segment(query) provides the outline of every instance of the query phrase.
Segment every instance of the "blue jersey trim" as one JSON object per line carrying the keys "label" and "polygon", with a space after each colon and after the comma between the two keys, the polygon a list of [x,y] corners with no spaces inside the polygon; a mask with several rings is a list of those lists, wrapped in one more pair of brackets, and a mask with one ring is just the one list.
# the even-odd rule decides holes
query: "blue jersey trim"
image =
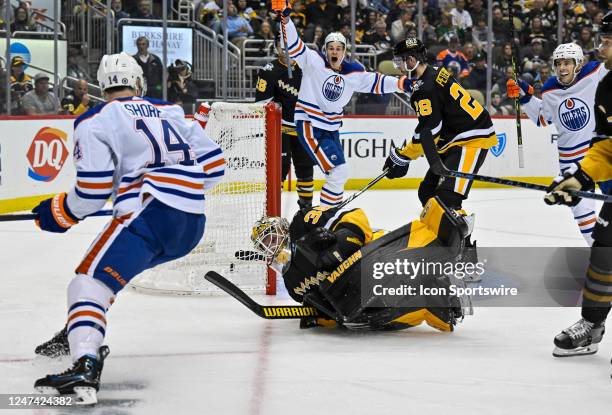
{"label": "blue jersey trim", "polygon": [[139,191],[127,193],[120,195],[115,199],[114,203],[117,204],[122,202],[126,200],[131,198],[138,197],[140,194],[140,189],[136,189]]}
{"label": "blue jersey trim", "polygon": [[113,193],[99,194],[94,194],[84,193],[80,191],[77,187],[74,188],[75,192],[80,198],[85,199],[103,199],[101,200],[108,199],[111,195]]}
{"label": "blue jersey trim", "polygon": [[563,147],[559,146],[558,149],[560,150],[567,151],[576,149],[590,144],[591,140],[588,140],[571,147]]}
{"label": "blue jersey trim", "polygon": [[161,192],[171,194],[178,196],[183,197],[194,200],[204,200],[205,198],[203,194],[194,194],[185,192],[175,189],[163,187],[158,186],[154,184],[149,180],[145,178],[144,182],[148,185],[152,187]]}
{"label": "blue jersey trim", "polygon": [[78,307],[84,306],[88,306],[96,308],[100,310],[104,313],[107,311],[100,305],[96,303],[92,302],[78,302],[74,304],[69,308],[68,313],[69,313],[73,310]]}
{"label": "blue jersey trim", "polygon": [[315,116],[306,112],[302,110],[296,109],[295,112],[296,114],[301,113],[301,114],[305,114],[309,117],[307,118],[313,119],[325,124],[332,125],[340,124],[343,122],[341,121],[335,121],[331,122]]}
{"label": "blue jersey trim", "polygon": [[109,171],[77,171],[77,177],[90,178],[111,177],[113,176],[114,172],[113,170]]}
{"label": "blue jersey trim", "polygon": [[578,82],[592,73],[599,69],[601,62],[595,61],[590,61],[583,67],[577,76],[575,81],[569,86],[565,86],[561,84],[556,76],[550,77],[544,84],[541,91],[543,93],[551,90],[558,89],[566,89],[574,85]]}
{"label": "blue jersey trim", "polygon": [[212,157],[222,154],[222,150],[220,148],[215,150],[214,150],[205,154],[201,156],[196,159],[198,163],[200,163]]}

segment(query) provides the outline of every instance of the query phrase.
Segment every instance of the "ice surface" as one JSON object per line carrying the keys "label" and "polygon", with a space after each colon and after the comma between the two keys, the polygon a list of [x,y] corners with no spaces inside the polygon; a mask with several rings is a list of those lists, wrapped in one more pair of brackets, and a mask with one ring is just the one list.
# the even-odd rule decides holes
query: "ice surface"
{"label": "ice surface", "polygon": [[[557,360],[551,356],[553,335],[579,318],[579,308],[479,308],[450,334],[438,332],[425,326],[397,333],[355,333],[321,329],[299,330],[297,321],[263,321],[230,297],[183,298],[155,296],[124,292],[110,310],[107,342],[112,350],[104,369],[100,403],[94,409],[28,410],[11,411],[18,414],[235,414],[239,415],[350,414],[546,414],[609,413],[612,403],[610,355],[612,350],[611,337],[605,338],[597,355]],[[31,393],[35,378],[66,368],[70,362],[34,357],[33,348],[63,326],[66,306],[65,289],[84,251],[104,222],[104,218],[90,218],[63,235],[40,232],[29,222],[0,224],[0,393]],[[477,215],[474,236],[481,246],[584,246],[569,209],[544,205],[538,192],[514,190],[474,190],[465,208]],[[365,208],[374,226],[391,229],[417,217],[420,208],[415,191],[369,191],[353,202],[353,206]],[[285,195],[285,211],[295,210],[295,194]],[[258,301],[276,303],[284,300],[261,296]]]}

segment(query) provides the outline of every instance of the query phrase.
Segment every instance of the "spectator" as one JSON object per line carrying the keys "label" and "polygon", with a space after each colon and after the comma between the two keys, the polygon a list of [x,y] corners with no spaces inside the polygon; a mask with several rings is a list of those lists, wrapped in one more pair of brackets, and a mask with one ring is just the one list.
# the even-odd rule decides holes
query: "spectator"
{"label": "spectator", "polygon": [[217,33],[221,33],[221,21],[219,15],[221,11],[220,7],[215,0],[210,0],[200,9],[200,22],[206,26],[213,30]]}
{"label": "spectator", "polygon": [[152,9],[151,0],[138,0],[137,5],[137,10],[133,17],[139,19],[157,19],[157,17],[152,14]]}
{"label": "spectator", "polygon": [[237,14],[245,19],[245,20],[250,21],[254,14],[254,12],[252,8],[247,4],[247,0],[238,0],[236,5],[237,9]]}
{"label": "spectator", "polygon": [[88,84],[86,80],[80,79],[74,86],[72,94],[67,95],[61,102],[61,107],[67,114],[74,115],[79,115],[87,111],[91,107],[90,102],[90,98],[88,94]]}
{"label": "spectator", "polygon": [[43,73],[37,73],[34,79],[34,89],[23,96],[22,105],[24,111],[26,115],[36,115],[57,114],[60,110],[60,103],[57,97],[53,93],[49,91],[49,76]]}
{"label": "spectator", "polygon": [[[0,0],[0,17],[3,23],[5,18],[6,6],[5,1],[11,1],[9,0]],[[9,23],[13,21],[14,19],[14,11],[13,7],[9,7]]]}
{"label": "spectator", "polygon": [[450,35],[449,44],[448,48],[440,52],[437,57],[437,62],[439,66],[443,66],[448,69],[451,65],[452,62],[457,62],[459,70],[458,73],[458,79],[468,75],[469,71],[468,61],[465,56],[462,52],[458,51],[459,41],[458,37],[454,34]]}
{"label": "spectator", "polygon": [[25,63],[22,57],[17,56],[12,58],[11,63],[11,113],[14,115],[22,115],[24,114],[22,106],[22,99],[25,94],[33,89],[32,78],[24,72],[24,67]]}
{"label": "spectator", "polygon": [[538,38],[532,40],[530,49],[525,55],[523,61],[523,71],[528,72],[535,76],[539,69],[542,64],[548,61],[549,54],[544,51],[543,40]]}
{"label": "spectator", "polygon": [[387,15],[385,22],[390,27],[392,23],[400,18],[400,15],[403,10],[407,10],[414,14],[415,8],[406,0],[396,0],[396,7],[391,10]]}
{"label": "spectator", "polygon": [[351,26],[350,22],[346,21],[340,23],[339,30],[338,30],[347,40],[347,42],[350,42],[351,36]]}
{"label": "spectator", "polygon": [[[307,24],[306,11],[305,7],[301,1],[298,0],[293,3],[292,10],[290,16],[295,25],[298,30],[304,30]],[[268,10],[264,1],[263,6],[266,10]]]}
{"label": "spectator", "polygon": [[493,7],[493,25],[492,30],[496,43],[510,42],[511,38],[511,27],[509,21],[505,19],[502,11],[500,7],[496,6],[497,7]]}
{"label": "spectator", "polygon": [[485,7],[483,7],[483,1],[481,0],[472,0],[471,3],[468,8],[472,21],[475,22],[480,18],[483,18],[486,23],[487,15],[487,11]]}
{"label": "spectator", "polygon": [[23,6],[20,6],[15,9],[15,22],[11,23],[10,28],[11,32],[20,31],[37,31],[36,24],[31,21],[29,15],[27,8]]}
{"label": "spectator", "polygon": [[531,21],[531,24],[524,29],[523,41],[522,45],[530,45],[533,40],[537,38],[544,39],[548,38],[548,31],[545,31],[542,24],[542,20],[538,17],[534,17]]}
{"label": "spectator", "polygon": [[232,43],[241,48],[243,43],[247,36],[253,34],[253,30],[248,21],[242,17],[238,15],[237,8],[233,3],[228,3],[228,15],[227,22],[228,38]]}
{"label": "spectator", "polygon": [[472,63],[476,53],[476,50],[473,43],[471,42],[465,42],[462,48],[462,52],[469,63]]}
{"label": "spectator", "polygon": [[406,34],[408,26],[414,26],[414,22],[412,20],[412,12],[408,10],[402,10],[399,16],[399,19],[395,21],[391,24],[391,38],[395,44],[396,43],[406,39]]}
{"label": "spectator", "polygon": [[437,42],[441,44],[449,42],[448,41],[451,33],[455,33],[453,31],[452,18],[450,14],[446,13],[442,13],[440,23],[437,25],[435,30],[437,38]]}
{"label": "spectator", "polygon": [[512,46],[510,42],[504,43],[500,53],[495,57],[493,65],[496,70],[503,71],[507,67],[512,65],[513,53]]}
{"label": "spectator", "polygon": [[321,25],[316,25],[313,32],[312,33],[312,37],[308,42],[308,43],[312,43],[316,45],[317,49],[321,51],[324,51],[324,41],[327,34]]}
{"label": "spectator", "polygon": [[374,45],[377,51],[378,61],[391,60],[393,59],[392,52],[393,44],[391,38],[386,31],[386,25],[383,20],[379,20],[375,25],[375,29],[373,33],[367,34],[363,37],[362,43],[367,44]]}
{"label": "spectator", "polygon": [[514,108],[512,103],[507,100],[505,101],[502,100],[502,95],[498,92],[492,92],[491,97],[491,107],[489,111],[491,115],[510,115],[514,113]]}
{"label": "spectator", "polygon": [[487,79],[486,59],[486,55],[482,52],[477,52],[472,61],[473,65],[469,73],[462,82],[463,86],[468,89],[476,89],[480,91],[484,94],[486,93]]}
{"label": "spectator", "polygon": [[543,29],[548,31],[553,30],[556,26],[556,19],[557,7],[555,3],[554,9],[547,6],[545,0],[533,0],[530,8],[528,12],[524,14],[524,22],[525,26],[529,27],[531,26],[531,22],[534,18],[538,17],[542,22]]}
{"label": "spectator", "polygon": [[144,35],[136,39],[137,53],[133,56],[141,67],[147,84],[147,89],[146,96],[161,99],[162,97],[162,87],[163,65],[160,58],[148,51],[149,45],[149,41]]}
{"label": "spectator", "polygon": [[322,26],[324,30],[328,32],[331,31],[338,26],[339,20],[340,9],[333,0],[318,0],[306,6],[306,17],[309,25],[317,24]]}
{"label": "spectator", "polygon": [[256,52],[251,52],[251,56],[256,56],[263,57],[268,55],[268,48],[269,42],[265,41],[274,41],[275,37],[274,33],[273,33],[271,24],[266,21],[260,24],[259,31],[255,35],[253,39],[259,42],[253,42],[253,47],[257,47],[260,49]]}
{"label": "spectator", "polygon": [[379,16],[378,12],[372,10],[368,10],[366,18],[358,27],[356,36],[360,43],[361,40],[365,35],[373,32],[375,24],[378,20]]}
{"label": "spectator", "polygon": [[130,14],[124,11],[123,10],[122,0],[112,0],[111,3],[111,9],[112,9],[114,13],[115,23],[116,24],[118,20],[125,18],[129,18]]}
{"label": "spectator", "polygon": [[[251,26],[254,32],[256,33],[260,32],[261,26],[264,22],[271,26],[272,24],[272,20],[269,15],[269,11],[267,7],[265,2],[261,2],[257,8],[254,15],[250,21]],[[292,12],[291,18],[294,19],[293,14]],[[294,22],[295,25],[295,19]]]}
{"label": "spectator", "polygon": [[579,45],[583,50],[584,54],[594,56],[595,47],[593,38],[592,37],[592,32],[590,27],[586,26],[582,26],[579,32],[578,38],[577,38],[575,43]]}
{"label": "spectator", "polygon": [[[479,50],[483,50],[487,48],[488,36],[488,29],[486,25],[486,18],[479,17],[475,20],[476,24],[474,28],[473,26],[472,33],[472,40],[475,46]],[[494,36],[493,37],[492,41],[495,42]]]}
{"label": "spectator", "polygon": [[193,108],[197,94],[197,87],[192,78],[191,64],[177,59],[174,64],[169,68],[168,83],[168,99],[169,101],[183,106],[186,113],[193,113]]}
{"label": "spectator", "polygon": [[469,13],[465,8],[465,0],[457,0],[455,8],[451,9],[450,13],[452,20],[452,25],[458,33],[461,40],[469,39],[471,36],[471,29],[473,25],[472,19]]}
{"label": "spectator", "polygon": [[91,78],[88,73],[86,69],[79,63],[79,57],[81,56],[78,49],[71,47],[68,52],[67,61],[67,76],[78,79],[84,79],[91,82]]}

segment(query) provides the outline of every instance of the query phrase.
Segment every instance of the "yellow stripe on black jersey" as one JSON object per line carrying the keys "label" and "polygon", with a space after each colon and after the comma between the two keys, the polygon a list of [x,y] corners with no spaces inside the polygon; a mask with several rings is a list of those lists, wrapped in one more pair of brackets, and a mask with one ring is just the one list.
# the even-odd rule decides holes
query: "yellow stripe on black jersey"
{"label": "yellow stripe on black jersey", "polygon": [[612,111],[612,95],[609,93],[612,88],[612,72],[609,72],[600,82],[596,91],[594,112],[596,124],[595,129],[595,136],[591,141],[592,146],[580,164],[585,173],[596,182],[612,180],[612,118],[610,115]]}
{"label": "yellow stripe on black jersey", "polygon": [[399,153],[414,160],[424,153],[420,141],[420,132],[429,128],[442,153],[454,146],[466,146],[487,149],[497,145],[497,139],[490,116],[487,110],[470,95],[451,75],[445,68],[435,69],[428,65],[420,78],[414,83],[411,103],[417,114],[419,121],[411,141]]}

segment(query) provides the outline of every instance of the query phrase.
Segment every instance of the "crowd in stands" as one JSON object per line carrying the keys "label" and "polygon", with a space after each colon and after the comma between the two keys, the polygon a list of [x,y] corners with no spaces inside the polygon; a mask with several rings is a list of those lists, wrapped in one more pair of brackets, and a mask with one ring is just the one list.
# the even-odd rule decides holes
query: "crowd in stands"
{"label": "crowd in stands", "polygon": [[[486,92],[488,36],[492,31],[492,98],[491,113],[496,114],[512,114],[515,104],[506,97],[506,79],[514,76],[512,65],[513,53],[517,58],[518,75],[536,88],[536,95],[552,71],[551,54],[558,43],[575,42],[583,48],[587,60],[596,58],[595,38],[604,13],[609,6],[607,1],[564,1],[562,37],[558,40],[558,2],[554,0],[524,0],[514,3],[514,18],[511,25],[506,1],[492,0],[492,28],[487,27],[487,0],[423,0],[423,17],[419,19],[416,0],[357,0],[355,40],[357,44],[372,45],[376,51],[378,63],[391,59],[393,45],[409,36],[418,36],[418,24],[422,25],[422,39],[428,48],[430,62],[448,68],[465,88],[473,90],[477,99],[484,99]],[[291,18],[305,41],[312,47],[321,49],[327,33],[339,31],[351,39],[351,9],[349,0],[294,0],[292,4]],[[246,39],[272,40],[278,27],[269,0],[232,0],[228,6],[228,38],[239,49]],[[168,95],[170,100],[187,104],[193,103],[197,95],[190,64],[176,60],[168,69]],[[31,113],[24,106],[24,100],[33,91],[39,98],[51,93],[36,85],[45,80],[37,75],[33,79],[21,71],[21,62],[10,62],[10,73],[14,113]],[[163,66],[160,57],[148,52],[148,40],[144,37],[137,40],[138,53],[134,56],[143,69],[148,85],[148,96],[161,98]],[[114,1],[110,2],[117,21],[122,18],[160,19],[162,0]],[[27,2],[12,2],[11,14],[6,22],[4,11],[5,0],[0,0],[1,9],[0,30],[36,31],[37,27],[35,16]],[[222,27],[223,0],[193,0],[194,19],[221,35]],[[80,62],[78,49],[68,48],[68,75],[95,84],[95,76]],[[47,97],[44,105],[35,105],[36,110],[70,113],[81,107],[82,99],[75,86],[73,105],[51,105],[52,99]],[[75,12],[85,11],[86,1],[79,1]]]}

